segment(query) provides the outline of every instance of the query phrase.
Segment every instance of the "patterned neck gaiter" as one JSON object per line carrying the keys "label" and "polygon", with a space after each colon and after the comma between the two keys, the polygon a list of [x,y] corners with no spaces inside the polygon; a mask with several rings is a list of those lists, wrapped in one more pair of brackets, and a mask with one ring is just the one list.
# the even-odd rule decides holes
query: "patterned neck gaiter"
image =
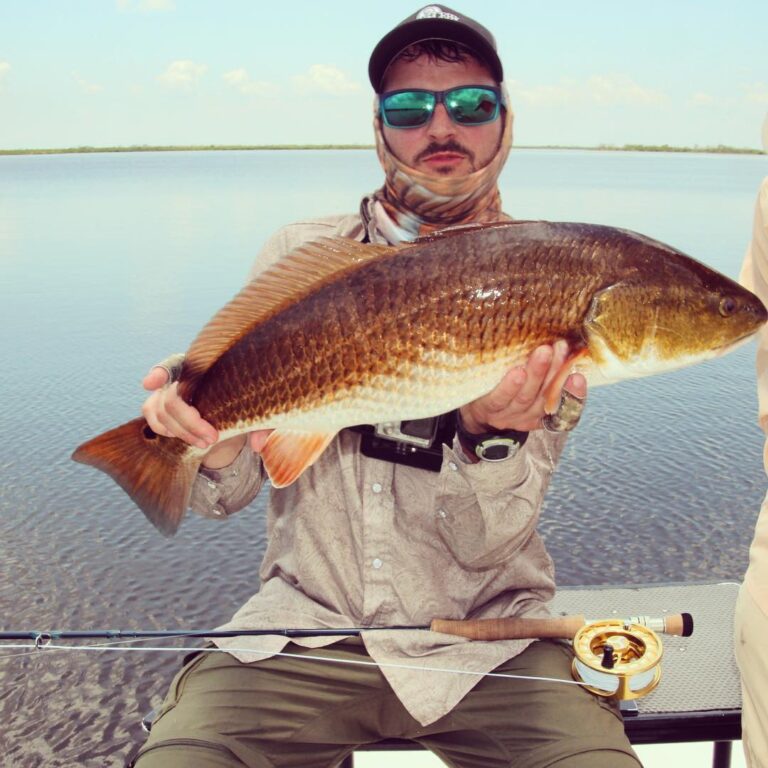
{"label": "patterned neck gaiter", "polygon": [[410,240],[448,226],[506,220],[511,218],[502,212],[497,180],[511,149],[513,116],[506,91],[502,84],[504,108],[500,119],[504,120],[502,135],[497,152],[487,165],[467,175],[446,178],[427,175],[406,165],[392,154],[383,137],[377,96],[374,102],[374,127],[377,155],[385,173],[385,185],[363,201],[370,223],[369,230],[375,229],[391,243]]}

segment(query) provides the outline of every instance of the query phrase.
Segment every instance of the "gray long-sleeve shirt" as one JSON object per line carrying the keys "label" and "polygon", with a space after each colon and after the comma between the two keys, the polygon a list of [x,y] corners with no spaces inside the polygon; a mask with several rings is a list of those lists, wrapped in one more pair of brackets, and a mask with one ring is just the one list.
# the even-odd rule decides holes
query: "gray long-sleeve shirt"
{"label": "gray long-sleeve shirt", "polygon": [[[554,568],[536,529],[544,493],[566,437],[534,431],[517,457],[498,463],[467,463],[458,444],[445,448],[439,473],[366,457],[359,452],[360,434],[344,429],[316,462],[290,487],[269,490],[267,548],[259,573],[262,587],[222,629],[429,624],[432,618],[492,618],[517,615],[543,616],[554,591]],[[525,649],[529,640],[478,642],[431,632],[394,630],[362,633],[365,646],[408,711],[425,726],[448,713],[482,677],[419,669],[425,667],[486,673]],[[246,446],[231,466],[218,471],[207,470],[196,479],[192,501],[193,511],[222,520],[252,501],[266,480],[260,461]],[[255,262],[252,277],[302,243],[324,236],[364,237],[360,217],[352,215],[294,224],[280,230],[266,245]],[[215,643],[244,662],[258,661],[280,651],[289,640],[277,636],[219,639]],[[294,640],[308,648],[326,645],[340,638],[322,637]],[[386,664],[413,665],[413,670]]]}

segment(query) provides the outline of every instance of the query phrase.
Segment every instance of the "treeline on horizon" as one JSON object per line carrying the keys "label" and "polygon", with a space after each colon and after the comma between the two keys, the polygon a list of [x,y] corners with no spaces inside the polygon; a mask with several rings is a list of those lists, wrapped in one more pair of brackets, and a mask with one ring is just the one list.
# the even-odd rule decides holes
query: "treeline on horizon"
{"label": "treeline on horizon", "polygon": [[[85,146],[64,148],[22,149],[0,149],[0,155],[38,155],[137,152],[226,151],[293,150],[366,150],[375,149],[373,144],[286,144],[284,145],[193,145],[189,146],[141,145],[102,147]],[[588,151],[619,151],[733,154],[767,154],[760,149],[742,148],[723,145],[682,147],[665,144],[661,145],[650,145],[634,144],[616,145],[602,144],[595,147],[568,145],[536,145],[518,146],[519,149],[581,150]]]}

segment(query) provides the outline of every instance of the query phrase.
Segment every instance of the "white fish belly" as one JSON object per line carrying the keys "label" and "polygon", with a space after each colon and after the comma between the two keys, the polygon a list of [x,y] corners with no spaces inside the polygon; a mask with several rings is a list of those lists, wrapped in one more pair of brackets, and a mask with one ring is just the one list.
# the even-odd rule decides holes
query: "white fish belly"
{"label": "white fish belly", "polygon": [[349,426],[432,417],[453,410],[491,391],[500,381],[514,361],[503,359],[481,363],[469,362],[466,357],[440,355],[420,364],[404,366],[398,374],[387,376],[376,376],[367,384],[339,391],[322,403],[272,416],[260,422],[240,422],[236,426],[221,433],[221,439],[255,429],[287,429],[315,432],[335,432]]}

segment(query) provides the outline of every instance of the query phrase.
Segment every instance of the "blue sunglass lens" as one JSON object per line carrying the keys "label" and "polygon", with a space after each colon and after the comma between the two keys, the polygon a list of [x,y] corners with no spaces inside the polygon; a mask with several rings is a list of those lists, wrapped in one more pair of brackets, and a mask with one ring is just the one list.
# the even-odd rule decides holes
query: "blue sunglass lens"
{"label": "blue sunglass lens", "polygon": [[482,88],[462,88],[447,93],[445,97],[446,108],[454,121],[463,125],[479,125],[494,121],[498,115],[499,99],[493,90]]}
{"label": "blue sunglass lens", "polygon": [[411,128],[423,126],[430,120],[438,100],[443,101],[450,116],[457,123],[463,125],[480,125],[494,121],[499,115],[499,95],[494,89],[479,87],[463,87],[444,92],[437,92],[418,90],[393,92],[381,95],[381,112],[386,126],[396,128]]}
{"label": "blue sunglass lens", "polygon": [[381,105],[385,123],[390,127],[398,128],[409,127],[416,127],[426,124],[430,119],[435,107],[436,99],[433,93],[426,91],[402,91],[383,96]]}

